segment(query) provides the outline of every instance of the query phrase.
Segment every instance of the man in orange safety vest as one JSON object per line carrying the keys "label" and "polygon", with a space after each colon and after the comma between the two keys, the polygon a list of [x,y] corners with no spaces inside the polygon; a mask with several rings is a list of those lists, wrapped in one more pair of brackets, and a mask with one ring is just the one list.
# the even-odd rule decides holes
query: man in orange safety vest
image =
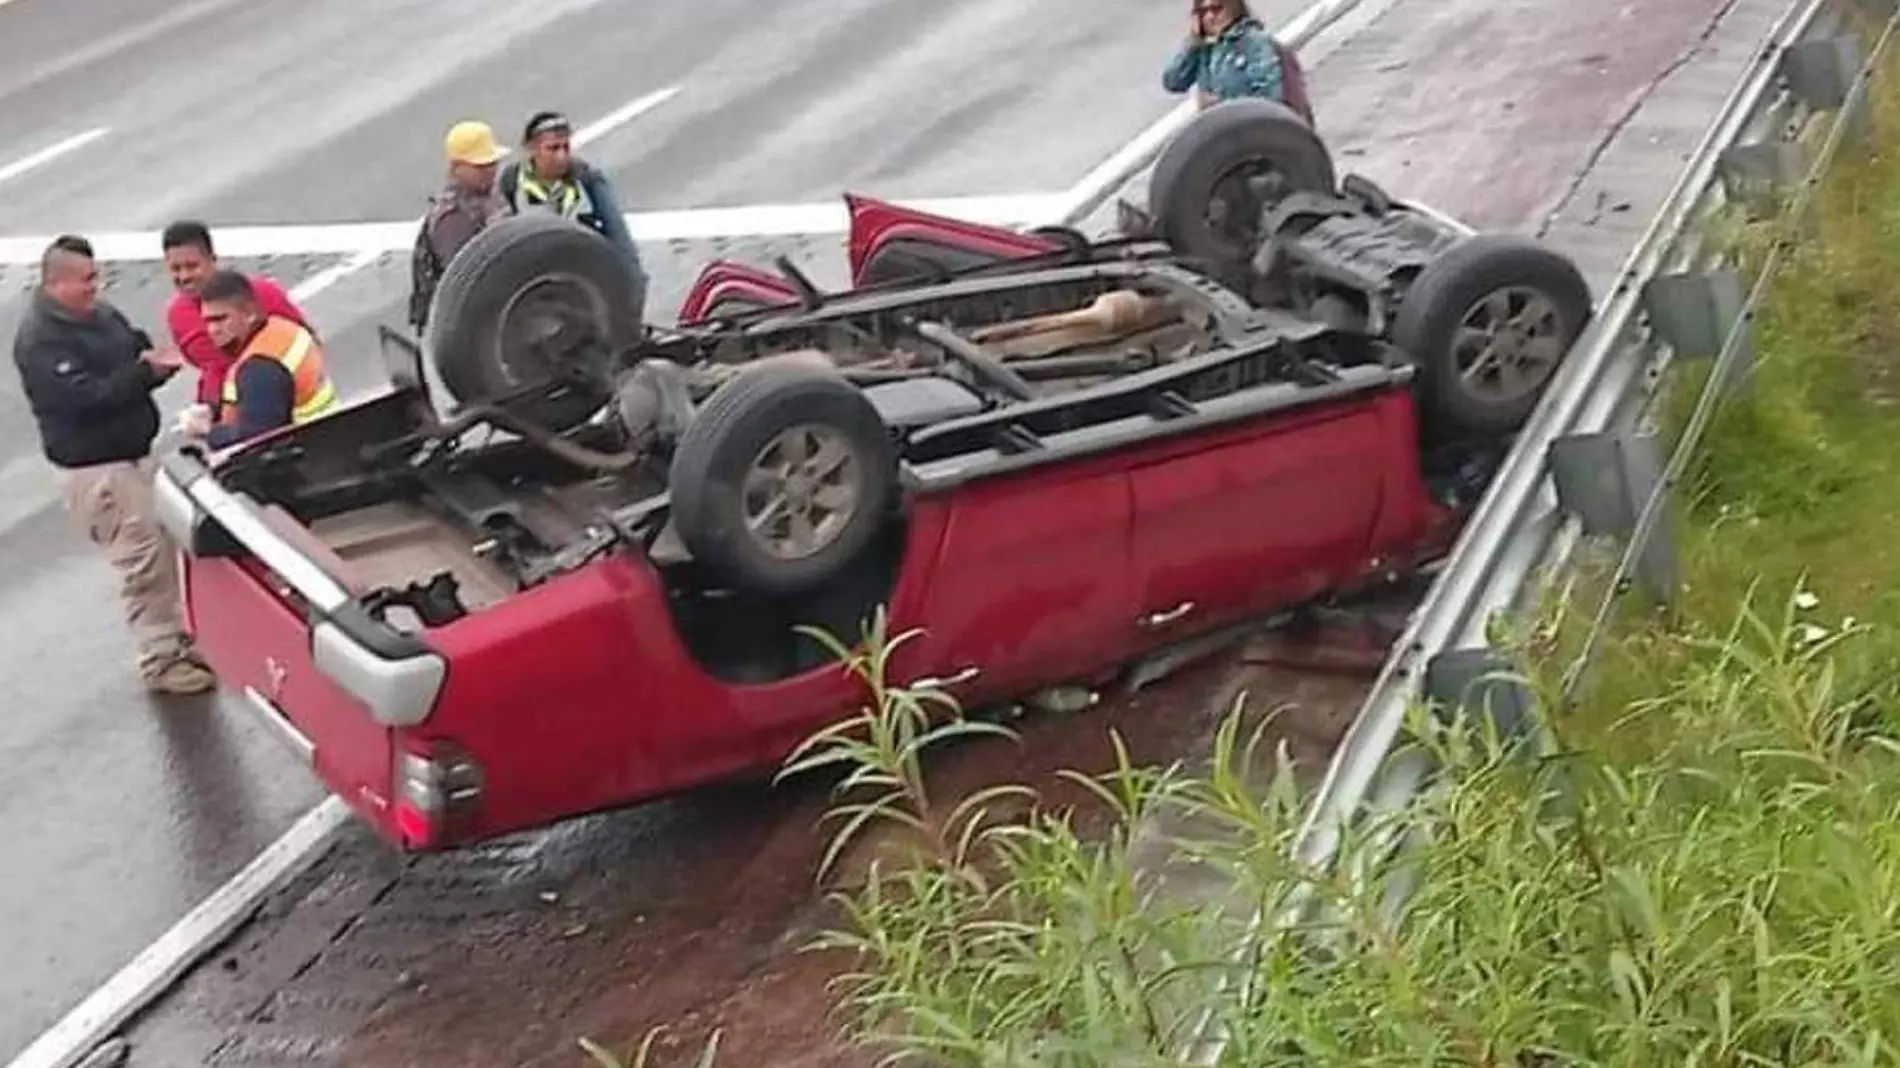
{"label": "man in orange safety vest", "polygon": [[309,329],[291,319],[265,313],[248,279],[241,273],[221,269],[198,288],[203,320],[211,339],[236,357],[224,379],[215,418],[206,409],[186,413],[184,431],[204,438],[213,449],[225,449],[263,433],[316,418],[337,407],[337,392],[325,372],[322,349]]}

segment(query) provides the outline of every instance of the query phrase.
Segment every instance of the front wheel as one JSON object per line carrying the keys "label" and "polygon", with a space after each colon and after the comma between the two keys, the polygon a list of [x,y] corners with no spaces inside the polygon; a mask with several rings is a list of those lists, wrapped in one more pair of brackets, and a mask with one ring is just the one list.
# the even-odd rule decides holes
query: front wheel
{"label": "front wheel", "polygon": [[1535,241],[1512,235],[1479,235],[1461,242],[1422,270],[1405,295],[1391,333],[1394,344],[1416,364],[1422,432],[1433,443],[1494,439],[1514,434],[1527,421],[1592,314],[1592,298],[1586,281],[1570,259]]}
{"label": "front wheel", "polygon": [[832,368],[813,366],[803,361],[783,361],[746,368],[717,389],[693,417],[676,449],[670,475],[672,517],[682,541],[698,561],[743,592],[783,598],[810,592],[834,580],[871,546],[894,511],[899,486],[897,449],[872,403]]}

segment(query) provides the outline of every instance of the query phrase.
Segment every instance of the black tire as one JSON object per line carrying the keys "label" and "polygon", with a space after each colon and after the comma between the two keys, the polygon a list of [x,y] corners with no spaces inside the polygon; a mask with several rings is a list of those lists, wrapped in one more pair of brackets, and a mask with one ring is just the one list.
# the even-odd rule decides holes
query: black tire
{"label": "black tire", "polygon": [[[766,365],[744,371],[714,392],[698,411],[678,443],[670,473],[671,513],[680,538],[696,559],[718,577],[743,592],[772,597],[795,596],[825,586],[856,561],[875,540],[894,511],[898,492],[897,449],[871,402],[834,370],[794,364]],[[850,454],[855,469],[849,481],[856,503],[820,543],[795,557],[775,553],[748,527],[744,484],[755,463],[786,434],[795,434],[801,426],[826,432]]]}
{"label": "black tire", "polygon": [[1257,220],[1248,217],[1264,206],[1250,196],[1237,202],[1231,195],[1223,199],[1230,217],[1217,223],[1208,217],[1220,191],[1234,192],[1231,179],[1238,172],[1277,172],[1285,190],[1330,193],[1336,190],[1334,163],[1317,133],[1292,109],[1264,99],[1240,99],[1219,103],[1200,113],[1170,141],[1154,167],[1149,187],[1149,212],[1159,236],[1182,255],[1206,261],[1223,273],[1244,274],[1253,260],[1258,241]]}
{"label": "black tire", "polygon": [[[637,278],[610,242],[580,224],[549,215],[535,214],[498,219],[466,244],[445,268],[431,303],[429,356],[444,387],[459,404],[486,403],[538,380],[547,381],[560,372],[577,373],[593,385],[510,405],[511,413],[554,432],[564,431],[585,420],[610,397],[613,363],[618,354],[641,338],[644,278]],[[559,365],[528,347],[519,332],[532,323],[558,327],[565,352]],[[538,303],[543,295],[553,297],[562,294],[568,313],[524,317],[513,307],[520,297],[534,299],[536,308],[551,309],[558,305]]]}
{"label": "black tire", "polygon": [[[1489,234],[1466,238],[1424,268],[1407,291],[1393,326],[1392,340],[1419,368],[1415,382],[1423,437],[1434,443],[1495,439],[1515,433],[1527,420],[1594,311],[1588,284],[1572,260],[1537,242],[1511,235]],[[1554,359],[1532,359],[1526,374],[1529,381],[1509,392],[1488,393],[1471,387],[1465,376],[1466,365],[1480,354],[1461,351],[1457,338],[1468,317],[1480,326],[1491,318],[1483,303],[1501,293],[1511,314],[1523,316],[1533,298],[1541,296],[1549,315],[1532,315],[1514,322],[1543,321],[1549,328],[1532,332],[1546,340],[1529,349],[1513,345],[1517,353],[1546,358],[1553,349],[1550,338],[1559,342]]]}

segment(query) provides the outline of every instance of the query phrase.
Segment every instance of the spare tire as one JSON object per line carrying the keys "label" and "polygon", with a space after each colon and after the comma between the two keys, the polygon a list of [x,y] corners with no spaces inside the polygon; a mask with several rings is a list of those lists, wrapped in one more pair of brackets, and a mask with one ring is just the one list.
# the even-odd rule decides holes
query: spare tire
{"label": "spare tire", "polygon": [[872,403],[833,369],[796,362],[773,362],[746,369],[714,392],[700,408],[678,443],[670,473],[671,518],[684,545],[710,572],[744,592],[777,598],[810,592],[833,581],[871,546],[893,513],[898,495],[897,449]]}
{"label": "spare tire", "polygon": [[461,405],[488,402],[532,384],[566,378],[573,384],[567,389],[509,403],[511,413],[557,433],[586,420],[609,399],[616,356],[641,338],[644,279],[605,238],[576,222],[538,213],[504,218],[484,228],[459,251],[444,270],[431,303],[428,354],[445,389]]}
{"label": "spare tire", "polygon": [[[1337,188],[1333,160],[1317,133],[1291,108],[1265,99],[1248,98],[1221,102],[1201,112],[1171,140],[1153,168],[1149,191],[1149,212],[1158,235],[1180,254],[1208,262],[1224,275],[1245,274],[1263,236],[1258,233],[1260,212],[1278,196],[1297,191],[1332,193]],[[1265,195],[1249,186],[1252,179],[1264,179],[1273,186]]]}
{"label": "spare tire", "polygon": [[1425,267],[1408,289],[1393,324],[1392,341],[1419,368],[1415,382],[1423,437],[1432,443],[1493,439],[1514,434],[1528,419],[1594,310],[1587,282],[1571,259],[1536,241],[1512,235],[1486,234],[1464,239]]}

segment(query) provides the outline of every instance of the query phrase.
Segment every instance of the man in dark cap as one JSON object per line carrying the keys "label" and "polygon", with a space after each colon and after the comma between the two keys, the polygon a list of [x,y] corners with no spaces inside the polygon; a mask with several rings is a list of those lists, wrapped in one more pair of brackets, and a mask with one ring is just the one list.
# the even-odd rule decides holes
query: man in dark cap
{"label": "man in dark cap", "polygon": [[543,111],[532,116],[522,133],[526,159],[510,161],[501,171],[499,185],[502,197],[514,214],[543,211],[574,220],[598,232],[622,252],[635,281],[638,298],[643,306],[646,286],[644,272],[637,246],[627,227],[612,184],[604,173],[573,154],[573,132],[571,122],[559,112]]}

